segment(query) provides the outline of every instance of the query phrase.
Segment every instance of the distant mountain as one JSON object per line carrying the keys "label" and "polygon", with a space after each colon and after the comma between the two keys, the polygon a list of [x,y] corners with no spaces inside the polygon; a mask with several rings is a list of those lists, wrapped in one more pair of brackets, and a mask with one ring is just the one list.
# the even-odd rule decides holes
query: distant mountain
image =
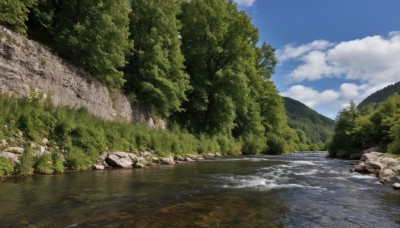
{"label": "distant mountain", "polygon": [[365,106],[371,106],[372,108],[376,108],[378,105],[379,104],[383,102],[390,96],[397,92],[398,93],[400,94],[400,82],[397,82],[397,83],[390,85],[370,95],[359,104],[357,108],[360,109]]}
{"label": "distant mountain", "polygon": [[326,143],[330,136],[333,132],[335,122],[331,119],[321,114],[310,108],[304,104],[296,100],[286,97],[284,97],[286,111],[288,118],[288,123],[291,128],[296,129],[300,129],[304,132],[306,136],[310,141],[310,143],[315,144],[322,145]]}

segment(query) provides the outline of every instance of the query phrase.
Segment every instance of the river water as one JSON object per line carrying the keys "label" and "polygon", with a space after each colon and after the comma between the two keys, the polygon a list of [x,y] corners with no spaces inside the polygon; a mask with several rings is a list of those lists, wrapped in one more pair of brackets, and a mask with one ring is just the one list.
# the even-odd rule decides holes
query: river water
{"label": "river water", "polygon": [[180,165],[152,167],[148,169],[92,171],[71,173],[60,175],[31,177],[0,183],[0,227],[7,227],[133,227],[359,227],[400,227],[400,193],[380,184],[376,178],[349,172],[349,161],[325,159],[326,153],[320,152],[300,153],[288,156],[271,156],[224,158]]}

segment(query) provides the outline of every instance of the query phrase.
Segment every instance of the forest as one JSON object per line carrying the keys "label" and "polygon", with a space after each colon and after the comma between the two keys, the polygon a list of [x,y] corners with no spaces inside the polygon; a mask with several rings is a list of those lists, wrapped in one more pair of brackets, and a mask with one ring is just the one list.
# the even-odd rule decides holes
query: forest
{"label": "forest", "polygon": [[[367,102],[364,102],[365,106],[360,109],[357,109],[356,105],[353,101],[350,106],[340,111],[336,121],[335,132],[332,139],[328,147],[330,156],[347,158],[357,154],[362,150],[378,146],[384,151],[394,154],[400,154],[400,95],[395,93],[379,104],[372,102],[369,106]],[[386,93],[384,92],[378,92],[377,94]]]}
{"label": "forest", "polygon": [[[132,102],[145,105],[151,109],[153,117],[168,120],[170,126],[171,138],[175,138],[174,132],[196,138],[186,143],[191,143],[187,152],[205,152],[211,149],[215,152],[252,154],[267,153],[280,154],[300,150],[319,149],[323,142],[306,136],[302,129],[293,129],[289,127],[283,100],[271,79],[277,61],[274,55],[274,49],[268,44],[259,42],[258,31],[247,14],[239,10],[233,1],[217,0],[194,0],[190,1],[170,0],[117,0],[113,1],[91,0],[31,0],[23,1],[5,0],[0,2],[0,24],[40,43],[55,54],[88,71],[111,90],[123,91]],[[48,113],[49,106],[37,106],[38,111],[33,111],[31,104],[25,102],[18,117],[10,117],[16,103],[6,99],[1,102],[10,112],[3,115],[0,121],[22,131],[33,141],[39,138],[30,135],[40,135],[52,138],[62,150],[72,154],[76,152],[89,160],[94,159],[93,148],[85,146],[79,142],[79,134],[88,134],[97,139],[96,128],[92,125],[82,125],[70,124],[66,134],[73,138],[66,141],[49,135],[65,127],[57,109]],[[145,144],[138,134],[134,142],[111,145],[105,142],[101,148],[134,149],[152,148],[158,153],[177,153],[177,145],[171,146],[175,141],[170,139],[172,144],[168,147],[160,147],[150,135]],[[45,130],[40,126],[50,116],[55,121],[50,129]],[[9,130],[4,130],[3,135],[12,134]],[[209,147],[204,148],[205,142],[210,143]],[[100,141],[105,141],[102,135]]]}

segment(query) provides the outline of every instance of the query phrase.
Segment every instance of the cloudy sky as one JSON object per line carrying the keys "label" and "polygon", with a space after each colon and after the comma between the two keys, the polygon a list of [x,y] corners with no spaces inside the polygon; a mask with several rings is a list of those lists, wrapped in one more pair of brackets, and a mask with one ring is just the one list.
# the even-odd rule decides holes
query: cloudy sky
{"label": "cloudy sky", "polygon": [[277,71],[273,78],[281,94],[298,100],[321,113],[331,118],[335,118],[337,112],[351,101],[359,102],[375,91],[400,80],[400,0],[334,0],[330,1],[314,0],[234,0],[241,10],[245,10],[252,18],[253,22],[259,29],[261,40],[270,44],[275,48],[278,61]]}

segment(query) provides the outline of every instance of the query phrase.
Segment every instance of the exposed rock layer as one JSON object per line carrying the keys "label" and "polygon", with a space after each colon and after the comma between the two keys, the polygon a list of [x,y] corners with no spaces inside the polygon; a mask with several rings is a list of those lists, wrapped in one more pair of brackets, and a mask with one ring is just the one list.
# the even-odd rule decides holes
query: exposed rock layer
{"label": "exposed rock layer", "polygon": [[151,127],[158,128],[165,128],[165,121],[155,121],[151,118],[149,110],[137,104],[132,106],[126,96],[116,91],[110,93],[108,89],[88,73],[81,69],[73,65],[54,55],[39,44],[9,30],[0,25],[0,93],[7,94],[14,94],[18,96],[28,96],[34,93],[41,93],[45,96],[50,96],[55,105],[66,106],[77,108],[85,107],[88,111],[96,116],[109,120],[121,120],[139,123],[143,123]]}

